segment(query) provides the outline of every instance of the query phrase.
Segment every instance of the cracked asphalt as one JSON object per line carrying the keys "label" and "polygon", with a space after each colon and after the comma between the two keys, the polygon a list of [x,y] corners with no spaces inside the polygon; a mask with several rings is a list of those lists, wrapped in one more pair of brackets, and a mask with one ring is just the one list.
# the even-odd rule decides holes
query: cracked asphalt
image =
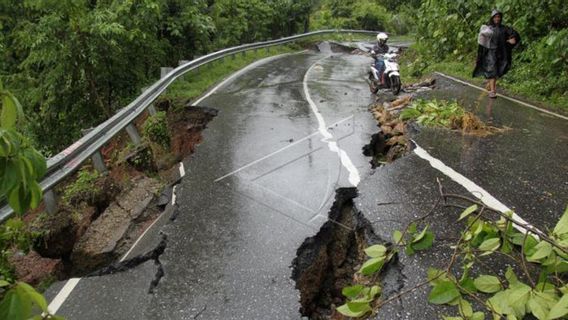
{"label": "cracked asphalt", "polygon": [[[350,187],[349,173],[318,131],[318,120],[307,101],[303,88],[303,80],[307,70],[314,66],[307,82],[309,93],[339,147],[347,154],[361,177],[355,204],[371,222],[379,236],[388,240],[393,231],[429,209],[438,197],[436,178],[442,179],[446,188],[452,192],[468,194],[466,190],[414,154],[373,171],[361,149],[378,129],[366,107],[373,101],[364,78],[370,58],[337,53],[325,59],[330,53],[305,52],[272,59],[245,72],[220,88],[200,104],[220,111],[204,132],[204,141],[193,156],[185,161],[186,175],[177,188],[177,207],[159,221],[132,253],[138,255],[153,249],[165,233],[168,239],[166,250],[159,256],[160,266],[151,260],[125,272],[82,279],[57,313],[71,319],[299,319],[299,295],[292,280],[290,265],[305,238],[315,235],[325,221],[337,187]],[[419,145],[487,190],[536,226],[547,228],[559,216],[568,199],[567,148],[568,132],[566,121],[552,118],[501,99],[488,106],[489,101],[474,89],[439,80],[440,88],[431,95],[456,97],[470,103],[473,110],[513,129],[503,134],[487,138],[464,137],[456,133],[433,130],[422,130],[413,136]],[[433,229],[437,235],[436,249],[409,258],[403,256],[396,265],[398,290],[408,288],[423,280],[427,266],[437,266],[447,254],[447,243],[458,230],[451,210],[439,212]],[[424,287],[382,309],[378,319],[437,319],[443,310],[426,304],[428,287]],[[163,267],[164,275],[152,293],[148,291],[159,267]],[[64,283],[55,283],[46,294],[48,298],[55,296]],[[174,210],[177,216],[173,222],[167,218]]]}

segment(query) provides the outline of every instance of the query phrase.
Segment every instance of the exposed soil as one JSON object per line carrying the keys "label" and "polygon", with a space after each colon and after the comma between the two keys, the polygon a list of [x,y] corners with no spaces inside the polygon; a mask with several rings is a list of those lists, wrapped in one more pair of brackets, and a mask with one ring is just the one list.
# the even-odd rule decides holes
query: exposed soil
{"label": "exposed soil", "polygon": [[379,132],[373,135],[370,144],[366,145],[363,150],[364,155],[371,157],[371,164],[373,168],[392,162],[408,154],[411,150],[412,146],[407,135],[407,127],[405,123],[396,116],[390,110],[398,110],[409,104],[413,97],[408,95],[399,98],[391,102],[377,103],[370,106],[370,110],[377,122],[380,129]]}
{"label": "exposed soil", "polygon": [[335,201],[329,213],[329,219],[314,237],[307,238],[297,251],[297,256],[294,260],[292,278],[296,283],[296,287],[300,292],[301,314],[313,320],[324,319],[341,319],[341,315],[335,311],[335,307],[344,303],[344,298],[341,293],[342,288],[355,282],[354,276],[365,259],[364,249],[371,244],[384,243],[374,233],[368,220],[355,208],[353,200],[357,195],[357,190],[353,188],[337,189]]}
{"label": "exposed soil", "polygon": [[[130,205],[120,201],[142,181],[148,181],[148,175],[153,182],[170,189],[172,184],[179,181],[177,163],[195,152],[196,146],[203,141],[201,133],[217,113],[215,109],[188,106],[184,107],[182,103],[162,100],[155,103],[158,109],[167,111],[168,126],[171,138],[171,149],[155,151],[146,144],[126,152],[130,148],[128,136],[122,133],[101,150],[109,171],[97,179],[92,189],[84,194],[78,193],[59,203],[59,211],[54,214],[43,213],[43,207],[26,216],[26,221],[32,230],[40,234],[32,251],[24,255],[16,253],[12,260],[18,279],[35,284],[47,280],[61,280],[68,277],[88,274],[111,263],[127,251],[131,244],[160,213],[172,196],[160,196],[160,190],[155,191],[153,197],[135,200]],[[96,233],[105,238],[107,231],[115,235],[120,235],[113,247],[103,255],[95,250],[82,250],[80,254],[75,252],[78,243],[97,243]],[[113,219],[108,217],[110,213],[126,211],[131,218],[132,224],[127,227],[120,224],[112,223]],[[65,189],[78,179],[76,173],[58,187],[57,194],[62,195]],[[143,116],[135,122],[139,128],[148,116]],[[104,215],[111,223],[101,224],[100,218]],[[148,158],[148,163],[141,165],[140,155]],[[90,230],[96,225],[99,231]],[[161,183],[156,180],[156,173],[160,178]],[[135,160],[129,161],[129,154]]]}

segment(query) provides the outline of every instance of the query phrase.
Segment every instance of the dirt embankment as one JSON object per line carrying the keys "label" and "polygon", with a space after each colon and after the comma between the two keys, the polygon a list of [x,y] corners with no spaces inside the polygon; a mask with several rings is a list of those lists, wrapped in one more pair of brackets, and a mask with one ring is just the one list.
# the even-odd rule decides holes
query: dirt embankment
{"label": "dirt embankment", "polygon": [[[217,113],[214,109],[187,106],[167,100],[161,100],[156,103],[157,110],[167,111],[167,126],[171,141],[169,149],[153,147],[145,136],[142,146],[133,146],[125,133],[119,136],[101,150],[109,172],[105,174],[97,174],[89,163],[58,187],[59,209],[56,214],[47,214],[41,207],[24,217],[29,228],[38,234],[33,249],[27,254],[15,253],[11,260],[17,278],[35,285],[48,281],[65,279],[70,276],[78,276],[88,274],[115,261],[124,254],[132,243],[164,209],[171,196],[171,185],[179,180],[178,163],[196,151],[196,146],[203,141],[202,132]],[[140,133],[147,116],[139,118],[136,124]]]}

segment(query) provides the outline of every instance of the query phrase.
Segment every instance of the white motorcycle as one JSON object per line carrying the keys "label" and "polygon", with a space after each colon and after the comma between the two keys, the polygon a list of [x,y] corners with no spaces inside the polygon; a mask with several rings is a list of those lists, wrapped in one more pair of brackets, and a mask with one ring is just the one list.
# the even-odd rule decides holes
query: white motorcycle
{"label": "white motorcycle", "polygon": [[380,76],[379,71],[375,66],[375,61],[371,65],[371,69],[369,72],[370,87],[370,91],[375,95],[378,91],[378,90],[383,88],[390,89],[395,96],[400,92],[401,88],[401,83],[398,63],[396,59],[398,55],[393,52],[380,55],[375,54],[374,51],[371,51],[371,56],[376,60],[382,58],[385,64],[385,68],[382,82]]}

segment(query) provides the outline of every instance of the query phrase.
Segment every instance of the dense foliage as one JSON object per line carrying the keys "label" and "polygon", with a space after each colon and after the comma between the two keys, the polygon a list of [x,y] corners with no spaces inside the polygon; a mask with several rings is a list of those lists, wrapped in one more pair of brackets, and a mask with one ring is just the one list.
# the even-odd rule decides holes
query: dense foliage
{"label": "dense foliage", "polygon": [[513,27],[520,33],[522,40],[520,47],[514,53],[514,59],[512,71],[504,77],[505,85],[512,87],[518,92],[532,98],[536,95],[552,102],[559,102],[561,98],[568,99],[568,8],[563,0],[541,0],[537,1],[515,0],[501,0],[497,1],[481,0],[472,1],[438,0],[422,1],[417,18],[417,43],[416,48],[419,53],[418,58],[414,60],[414,70],[419,72],[431,64],[446,61],[460,61],[463,68],[467,69],[466,75],[472,73],[477,46],[477,34],[481,25],[489,21],[491,10],[496,7],[504,13],[503,23]]}
{"label": "dense foliage", "polygon": [[[31,136],[38,147],[48,155],[58,151],[80,137],[82,129],[96,125],[132,100],[144,85],[153,82],[159,76],[159,67],[177,65],[178,60],[192,58],[228,46],[287,35],[308,30],[312,1],[273,0],[269,1],[251,0],[184,1],[178,0],[89,1],[85,0],[36,0],[16,1],[0,0],[0,76],[21,99],[31,120],[23,130]],[[44,133],[49,127],[49,134]]]}

